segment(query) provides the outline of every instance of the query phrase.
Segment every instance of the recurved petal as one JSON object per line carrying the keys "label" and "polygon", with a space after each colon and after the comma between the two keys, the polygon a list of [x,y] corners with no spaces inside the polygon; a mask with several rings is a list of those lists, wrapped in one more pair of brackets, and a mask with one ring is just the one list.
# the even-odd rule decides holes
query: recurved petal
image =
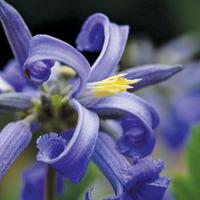
{"label": "recurved petal", "polygon": [[[93,160],[112,185],[116,195],[115,197],[106,198],[106,200],[143,200],[150,199],[146,196],[152,197],[150,200],[154,200],[153,197],[157,200],[161,200],[167,187],[169,183],[169,180],[165,178],[159,178],[159,174],[163,168],[163,163],[159,160],[155,160],[151,158],[146,158],[138,160],[132,166],[124,156],[117,151],[115,144],[111,137],[104,133],[100,133],[97,142],[93,156]],[[155,192],[155,194],[151,194],[151,191]]]}
{"label": "recurved petal", "polygon": [[[35,163],[35,164],[27,168],[22,174],[23,186],[21,192],[21,200],[43,200],[44,198],[44,187],[46,176],[46,172],[47,167],[45,164],[41,163]],[[58,193],[62,193],[64,188],[64,184],[63,180],[61,176],[57,175],[57,191]]]}
{"label": "recurved petal", "polygon": [[165,193],[169,185],[170,181],[168,178],[162,177],[160,178],[154,182],[148,183],[146,183],[138,189],[137,193],[132,195],[131,197],[135,200],[147,200],[145,199],[152,200],[162,200]]}
{"label": "recurved petal", "polygon": [[153,133],[146,130],[141,122],[136,119],[132,117],[122,117],[120,125],[121,123],[122,129],[123,129],[122,134],[119,138],[117,143],[119,151],[125,155],[129,156],[130,157],[138,156],[140,157],[144,157],[150,154],[152,151],[154,147],[155,143],[155,136]]}
{"label": "recurved petal", "polygon": [[38,152],[37,160],[49,164],[60,174],[74,182],[79,182],[84,175],[94,149],[98,133],[99,125],[99,119],[97,115],[93,112],[85,108],[74,99],[71,100],[71,104],[78,113],[79,117],[78,119],[78,123],[71,139],[68,142],[65,135],[63,138],[55,134],[45,135],[41,137],[37,140],[37,144],[39,149],[39,154]]}
{"label": "recurved petal", "polygon": [[137,83],[134,84],[132,89],[129,89],[129,91],[134,91],[146,86],[158,83],[163,81],[171,77],[178,72],[182,70],[182,67],[180,66],[172,66],[166,65],[155,64],[151,65],[147,65],[135,67],[121,72],[122,73],[127,74],[126,77],[126,78],[130,79],[134,79],[141,78],[142,80]]}
{"label": "recurved petal", "polygon": [[106,97],[101,99],[97,102],[89,107],[90,109],[94,110],[98,113],[103,116],[113,117],[114,116],[122,116],[125,114],[138,119],[140,121],[149,126],[153,128],[157,127],[157,126],[159,122],[159,117],[157,113],[154,108],[145,101],[139,97],[133,94],[131,94],[127,92],[122,92],[124,93],[119,93],[115,95]]}
{"label": "recurved petal", "polygon": [[19,156],[29,143],[31,139],[32,135],[30,130],[30,126],[21,121],[17,121],[19,122],[13,122],[4,127],[0,134],[0,180],[2,177],[10,167],[12,164],[16,159]]}
{"label": "recurved petal", "polygon": [[[50,36],[46,35],[37,35],[31,40],[30,47],[29,56],[25,63],[23,67],[25,72],[27,72],[29,77],[34,81],[39,83],[40,81],[41,83],[45,81],[49,78],[51,71],[51,65],[45,65],[47,60],[59,61],[60,62],[70,67],[74,70],[75,70],[77,74],[80,79],[80,82],[78,88],[76,92],[77,93],[84,87],[88,78],[90,71],[90,65],[83,55],[70,45],[60,40]],[[37,63],[41,63],[38,66]],[[39,62],[39,61],[43,61],[44,62]]]}
{"label": "recurved petal", "polygon": [[122,127],[126,127],[128,128],[123,130],[123,135],[119,138],[118,145],[120,151],[124,154],[132,157],[134,156],[138,156],[142,157],[147,155],[151,153],[155,144],[155,137],[153,132],[153,128],[154,128],[158,125],[159,119],[158,115],[154,109],[142,99],[132,94],[126,92],[124,93],[120,93],[116,95],[107,97],[100,100],[98,102],[91,106],[91,108],[101,115],[107,117],[113,118],[117,115],[122,117],[123,115],[128,116],[128,120],[122,121]]}
{"label": "recurved petal", "polygon": [[129,31],[129,27],[125,25],[124,26],[120,26],[116,24],[110,22],[108,18],[104,14],[98,13],[89,17],[84,24],[78,36],[76,41],[78,49],[82,51],[101,51],[99,56],[92,66],[92,69],[89,81],[93,82],[102,80],[109,76],[114,70],[117,66],[120,60],[124,50],[126,43]]}
{"label": "recurved petal", "polygon": [[23,63],[27,57],[28,53],[29,43],[32,36],[27,26],[22,18],[18,12],[10,5],[3,0],[0,0],[0,20],[3,26],[9,42],[13,52],[17,60],[22,67]]}
{"label": "recurved petal", "polygon": [[164,169],[164,165],[162,161],[160,160],[155,160],[151,157],[145,157],[147,158],[140,159],[132,166],[128,170],[124,172],[124,177],[126,184],[126,190],[129,190],[138,183],[145,182],[152,182],[158,179],[159,177],[160,172]]}

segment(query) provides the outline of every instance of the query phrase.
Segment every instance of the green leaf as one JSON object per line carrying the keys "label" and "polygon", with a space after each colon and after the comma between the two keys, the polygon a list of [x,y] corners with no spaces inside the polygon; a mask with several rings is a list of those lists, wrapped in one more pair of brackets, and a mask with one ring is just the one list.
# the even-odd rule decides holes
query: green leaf
{"label": "green leaf", "polygon": [[192,178],[192,180],[198,184],[200,183],[200,125],[195,127],[194,127],[192,131],[192,136],[189,144],[187,149],[186,156],[188,166],[190,175]]}
{"label": "green leaf", "polygon": [[186,200],[190,199],[195,200],[199,200],[200,194],[199,186],[200,180],[200,148],[199,150],[200,144],[200,125],[196,126],[192,129],[192,131],[191,138],[186,150],[186,160],[188,168],[188,174],[186,175],[177,175],[173,177],[172,188],[172,190],[177,200]]}

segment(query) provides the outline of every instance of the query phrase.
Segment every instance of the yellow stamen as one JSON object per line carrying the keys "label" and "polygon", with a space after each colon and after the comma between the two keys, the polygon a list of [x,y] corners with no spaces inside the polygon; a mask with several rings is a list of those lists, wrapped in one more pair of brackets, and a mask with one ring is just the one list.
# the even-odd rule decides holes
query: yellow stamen
{"label": "yellow stamen", "polygon": [[117,94],[118,93],[128,91],[126,90],[134,87],[130,85],[137,83],[142,79],[136,79],[130,80],[125,78],[126,74],[120,74],[108,78],[98,82],[94,83],[96,85],[92,87],[93,92],[96,98],[100,98]]}
{"label": "yellow stamen", "polygon": [[61,65],[63,66],[59,68],[59,72],[65,76],[75,76],[76,74],[76,72],[71,68],[65,65]]}

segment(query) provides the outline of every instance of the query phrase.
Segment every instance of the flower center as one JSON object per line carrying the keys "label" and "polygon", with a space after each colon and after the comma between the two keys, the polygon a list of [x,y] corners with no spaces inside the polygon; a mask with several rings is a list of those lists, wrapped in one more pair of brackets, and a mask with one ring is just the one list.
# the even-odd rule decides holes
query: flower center
{"label": "flower center", "polygon": [[108,78],[98,82],[92,83],[90,83],[87,88],[92,90],[92,92],[96,98],[102,98],[108,96],[114,95],[118,93],[127,91],[127,89],[133,88],[133,84],[137,83],[142,79],[136,79],[130,80],[126,78],[125,79],[126,74],[120,74],[118,75],[112,76]]}

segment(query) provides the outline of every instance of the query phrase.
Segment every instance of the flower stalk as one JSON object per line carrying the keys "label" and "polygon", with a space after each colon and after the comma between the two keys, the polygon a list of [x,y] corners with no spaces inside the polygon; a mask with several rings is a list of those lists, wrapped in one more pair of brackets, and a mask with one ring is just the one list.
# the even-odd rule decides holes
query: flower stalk
{"label": "flower stalk", "polygon": [[48,200],[56,200],[56,173],[48,164],[47,167],[47,171],[45,185],[45,198],[43,199]]}

